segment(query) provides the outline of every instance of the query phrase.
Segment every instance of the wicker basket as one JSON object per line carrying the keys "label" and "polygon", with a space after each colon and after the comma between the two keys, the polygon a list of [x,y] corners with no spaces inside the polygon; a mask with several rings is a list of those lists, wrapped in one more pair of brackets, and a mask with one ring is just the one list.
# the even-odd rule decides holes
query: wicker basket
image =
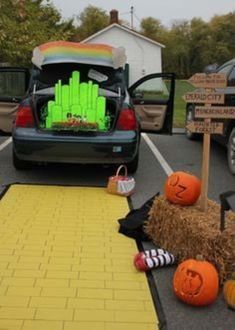
{"label": "wicker basket", "polygon": [[[123,196],[129,196],[134,193],[135,183],[135,179],[132,177],[128,176],[127,169],[126,165],[121,165],[117,170],[115,176],[113,176],[109,177],[107,188],[107,192],[109,193],[118,195]],[[119,174],[122,169],[126,170],[125,171],[124,176]]]}

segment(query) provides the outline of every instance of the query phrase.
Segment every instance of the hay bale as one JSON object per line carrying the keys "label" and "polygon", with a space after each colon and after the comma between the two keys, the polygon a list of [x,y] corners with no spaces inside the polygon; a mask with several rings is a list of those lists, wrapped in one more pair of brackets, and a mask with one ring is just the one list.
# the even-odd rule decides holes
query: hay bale
{"label": "hay bale", "polygon": [[145,231],[152,241],[158,246],[167,250],[176,256],[179,262],[189,258],[194,258],[198,255],[203,255],[206,260],[214,264],[219,273],[221,284],[228,278],[235,269],[235,213],[227,212],[226,219],[226,228],[222,233],[220,230],[220,206],[214,201],[208,200],[208,208],[207,212],[200,211],[199,204],[191,206],[185,207],[169,203],[163,196],[155,198],[149,214],[149,220],[145,226]]}

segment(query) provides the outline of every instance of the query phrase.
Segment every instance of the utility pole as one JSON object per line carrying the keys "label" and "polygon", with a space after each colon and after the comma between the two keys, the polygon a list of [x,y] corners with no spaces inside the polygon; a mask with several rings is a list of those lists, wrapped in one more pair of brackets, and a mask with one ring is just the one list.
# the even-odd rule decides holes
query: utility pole
{"label": "utility pole", "polygon": [[135,7],[131,6],[131,12],[130,10],[131,16],[131,28],[133,31],[133,20],[134,12],[134,8]]}

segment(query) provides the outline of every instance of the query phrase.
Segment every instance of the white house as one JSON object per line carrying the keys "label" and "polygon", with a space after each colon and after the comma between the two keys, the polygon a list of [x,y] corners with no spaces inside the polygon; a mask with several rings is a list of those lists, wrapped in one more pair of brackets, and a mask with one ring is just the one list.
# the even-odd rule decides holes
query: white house
{"label": "white house", "polygon": [[108,44],[114,47],[118,47],[122,46],[126,49],[127,61],[128,65],[129,77],[129,85],[131,85],[136,81],[142,77],[148,74],[162,72],[162,62],[161,51],[165,46],[157,42],[146,37],[131,29],[118,24],[118,13],[115,9],[110,12],[111,16],[111,24],[107,27],[92,35],[81,42],[86,43],[101,43]]}

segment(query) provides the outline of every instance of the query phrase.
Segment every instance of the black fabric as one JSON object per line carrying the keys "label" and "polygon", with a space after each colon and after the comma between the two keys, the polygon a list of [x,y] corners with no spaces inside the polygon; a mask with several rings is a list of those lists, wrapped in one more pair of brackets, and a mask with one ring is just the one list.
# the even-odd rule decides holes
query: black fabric
{"label": "black fabric", "polygon": [[121,233],[125,235],[134,239],[144,241],[148,241],[150,240],[143,230],[143,226],[144,224],[148,219],[148,214],[155,198],[159,196],[159,193],[157,193],[143,204],[140,208],[131,210],[126,216],[127,217],[118,220],[119,224],[120,224],[119,233]]}

